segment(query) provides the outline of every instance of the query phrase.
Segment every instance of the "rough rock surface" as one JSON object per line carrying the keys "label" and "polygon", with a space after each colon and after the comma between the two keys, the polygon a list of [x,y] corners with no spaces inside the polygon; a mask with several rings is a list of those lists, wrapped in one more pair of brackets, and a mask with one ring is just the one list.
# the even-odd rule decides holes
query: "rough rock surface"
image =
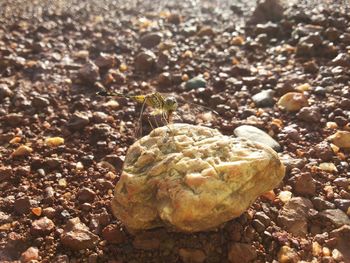
{"label": "rough rock surface", "polygon": [[350,239],[350,225],[344,225],[334,230],[330,233],[330,237],[335,239],[336,241],[336,248],[343,254],[344,258],[344,262],[350,262],[350,253],[349,249]]}
{"label": "rough rock surface", "polygon": [[99,68],[91,61],[90,61],[84,65],[79,71],[78,73],[80,77],[83,81],[85,81],[90,84],[92,84],[98,79],[99,75]]}
{"label": "rough rock surface", "polygon": [[39,219],[34,221],[33,221],[32,225],[31,230],[30,229],[32,235],[46,235],[50,233],[54,228],[55,227],[54,222],[50,219],[46,217],[43,217]]}
{"label": "rough rock surface", "polygon": [[39,252],[37,248],[35,247],[29,247],[26,251],[21,254],[21,259],[20,257],[21,262],[25,263],[28,262],[38,262],[36,261],[39,257]]}
{"label": "rough rock surface", "polygon": [[312,207],[312,203],[308,199],[300,197],[296,197],[290,199],[285,205],[279,214],[277,220],[279,225],[285,228],[294,235],[304,237],[307,233],[307,219],[308,215],[307,213]]}
{"label": "rough rock surface", "polygon": [[122,175],[115,189],[115,196],[112,202],[112,211],[126,226],[130,230],[137,230],[148,229],[163,226],[173,229],[186,232],[194,232],[214,228],[225,222],[242,214],[258,196],[277,186],[284,176],[285,170],[276,153],[269,147],[249,141],[243,138],[235,138],[222,135],[216,130],[210,128],[185,124],[176,124],[169,127],[163,127],[153,130],[149,135],[142,138],[131,146],[126,156]]}
{"label": "rough rock surface", "polygon": [[97,243],[99,239],[98,236],[89,231],[89,229],[85,224],[81,223],[79,218],[74,218],[69,220],[66,226],[64,231],[61,236],[61,241],[63,245],[73,250],[79,250],[94,247]]}
{"label": "rough rock surface", "polygon": [[350,225],[350,220],[349,218],[342,210],[338,209],[328,209],[319,213],[315,218],[318,222],[319,223],[326,225],[327,225],[327,223],[335,225],[336,227],[340,227],[344,225]]}

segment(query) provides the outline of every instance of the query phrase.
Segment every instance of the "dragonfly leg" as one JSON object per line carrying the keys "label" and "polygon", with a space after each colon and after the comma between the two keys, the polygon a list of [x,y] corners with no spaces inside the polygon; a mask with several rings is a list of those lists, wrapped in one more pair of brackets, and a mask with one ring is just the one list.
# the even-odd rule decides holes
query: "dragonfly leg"
{"label": "dragonfly leg", "polygon": [[162,120],[166,121],[165,122],[166,127],[169,123],[167,119],[166,113],[164,112],[162,112]]}
{"label": "dragonfly leg", "polygon": [[172,131],[170,127],[169,128],[169,123],[167,113],[163,112],[162,115],[163,120],[165,121],[166,125],[169,130],[169,133],[172,133]]}
{"label": "dragonfly leg", "polygon": [[150,125],[152,129],[153,131],[154,129],[154,125],[153,127],[151,120],[150,122],[150,117],[148,116],[147,118]]}
{"label": "dragonfly leg", "polygon": [[157,129],[159,127],[160,127],[157,120],[156,116],[154,116],[154,120],[156,124]]}
{"label": "dragonfly leg", "polygon": [[144,101],[141,108],[138,124],[138,127],[136,129],[135,136],[138,138],[142,136],[142,116],[144,111],[145,105],[146,100],[144,100]]}

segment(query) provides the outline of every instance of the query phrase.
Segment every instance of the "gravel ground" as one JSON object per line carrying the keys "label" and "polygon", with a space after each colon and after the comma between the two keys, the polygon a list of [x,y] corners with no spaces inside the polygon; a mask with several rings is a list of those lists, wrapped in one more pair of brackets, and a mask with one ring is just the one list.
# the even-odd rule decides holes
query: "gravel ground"
{"label": "gravel ground", "polygon": [[[1,0],[0,6],[0,261],[43,262],[298,262],[350,262],[350,191],[349,152],[350,110],[350,4],[345,1],[289,1],[283,14],[274,0],[267,8],[256,7],[254,2],[234,1],[13,1]],[[170,233],[158,228],[132,237],[111,214],[110,207],[114,186],[118,180],[126,151],[135,139],[135,131],[141,106],[123,98],[112,100],[95,95],[102,88],[133,94],[144,94],[155,91],[176,93],[179,97],[215,109],[220,116],[204,116],[200,110],[187,110],[185,105],[179,110],[182,122],[204,123],[226,134],[233,134],[234,129],[243,124],[251,124],[268,133],[279,143],[281,155],[288,169],[282,184],[272,192],[259,198],[246,213],[215,231],[192,234]],[[287,104],[279,99],[282,95],[297,91],[300,97],[288,97],[285,101],[302,104],[294,111],[280,109]],[[345,131],[343,141],[327,138],[339,131]],[[144,132],[151,130],[144,120]],[[187,82],[201,73],[201,78]]]}

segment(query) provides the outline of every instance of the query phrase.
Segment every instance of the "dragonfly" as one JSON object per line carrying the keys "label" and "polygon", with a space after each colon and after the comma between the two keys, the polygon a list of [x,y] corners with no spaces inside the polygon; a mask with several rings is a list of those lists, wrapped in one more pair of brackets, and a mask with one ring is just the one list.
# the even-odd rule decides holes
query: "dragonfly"
{"label": "dragonfly", "polygon": [[[136,134],[142,135],[142,116],[146,106],[152,107],[151,115],[155,116],[156,115],[160,115],[162,120],[166,123],[167,127],[172,122],[172,118],[176,112],[179,105],[177,100],[174,96],[170,95],[166,96],[158,92],[155,92],[143,95],[132,95],[120,93],[121,92],[103,90],[98,92],[97,91],[97,95],[109,97],[123,97],[134,101],[138,103],[142,104],[139,119],[138,126]],[[217,112],[207,107],[186,101],[186,103],[202,107],[218,115]],[[152,129],[154,128],[150,120],[148,120]],[[155,120],[157,127],[159,127],[156,118]]]}
{"label": "dragonfly", "polygon": [[[162,119],[166,122],[167,126],[171,122],[171,118],[173,114],[177,109],[178,105],[177,101],[175,97],[171,96],[166,97],[158,92],[156,92],[144,95],[130,95],[117,92],[100,91],[96,94],[103,96],[124,97],[135,101],[142,104],[139,120],[140,126],[139,128],[142,135],[142,125],[141,123],[142,119],[142,115],[146,106],[150,106],[153,110],[151,115],[161,115]],[[153,126],[150,121],[150,123],[153,130]]]}

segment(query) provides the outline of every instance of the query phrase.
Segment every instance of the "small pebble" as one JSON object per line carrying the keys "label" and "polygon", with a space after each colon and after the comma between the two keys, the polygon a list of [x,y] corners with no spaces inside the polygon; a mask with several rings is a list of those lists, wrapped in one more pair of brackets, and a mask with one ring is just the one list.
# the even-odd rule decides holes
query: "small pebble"
{"label": "small pebble", "polygon": [[125,233],[121,231],[119,226],[115,225],[107,225],[102,231],[102,235],[105,240],[112,244],[120,244],[126,241],[126,237]]}
{"label": "small pebble", "polygon": [[154,47],[158,45],[161,41],[162,39],[162,35],[161,33],[151,32],[153,33],[148,33],[144,35],[140,38],[140,42],[141,46],[142,46],[149,49]]}
{"label": "small pebble", "polygon": [[350,148],[350,132],[348,131],[337,131],[336,133],[328,137],[328,140],[333,141],[331,142],[340,148]]}
{"label": "small pebble", "polygon": [[1,82],[0,87],[0,100],[1,102],[4,98],[9,97],[11,97],[13,94],[12,90],[7,86],[9,85],[3,84]]}
{"label": "small pebble", "polygon": [[292,197],[292,193],[289,191],[281,191],[278,195],[277,197],[284,203],[288,202],[291,198]]}
{"label": "small pebble", "polygon": [[201,76],[196,76],[198,77],[195,77],[191,79],[186,82],[185,87],[188,89],[194,89],[202,87],[206,87],[206,83],[207,84],[205,79]]}
{"label": "small pebble", "polygon": [[19,214],[28,214],[30,211],[31,203],[29,197],[20,197],[22,198],[17,198],[14,203],[14,210]]}
{"label": "small pebble", "polygon": [[318,107],[317,107],[311,106],[313,107],[305,107],[301,108],[299,112],[297,113],[297,117],[301,120],[311,123],[316,123],[320,121],[321,117],[322,117]]}
{"label": "small pebble", "polygon": [[27,263],[38,260],[39,258],[39,252],[38,248],[34,247],[29,247],[28,249],[21,254],[21,258],[20,259],[22,263]]}
{"label": "small pebble", "polygon": [[30,231],[32,235],[36,236],[38,235],[43,236],[48,234],[54,230],[55,226],[54,222],[50,219],[46,217],[43,217],[39,219],[32,222],[32,225]]}
{"label": "small pebble", "polygon": [[77,251],[85,249],[90,249],[95,248],[99,240],[99,237],[91,232],[87,226],[81,222],[79,218],[78,217],[69,220],[64,230],[61,235],[61,244],[73,250]]}
{"label": "small pebble", "polygon": [[96,193],[92,190],[88,188],[84,187],[78,192],[77,196],[78,200],[84,203],[85,202],[93,202],[96,196]]}
{"label": "small pebble", "polygon": [[293,112],[298,111],[302,108],[308,105],[308,101],[306,97],[302,93],[296,92],[289,92],[281,97],[278,101],[277,103],[280,107],[289,112]]}
{"label": "small pebble", "polygon": [[90,121],[89,122],[89,118],[85,113],[75,112],[70,119],[67,124],[68,128],[72,130],[79,130],[83,129],[86,125],[88,125]]}
{"label": "small pebble", "polygon": [[148,50],[140,53],[135,57],[135,67],[136,71],[147,72],[149,72],[155,69],[156,63],[156,56],[152,51]]}
{"label": "small pebble", "polygon": [[295,185],[294,189],[297,194],[302,195],[311,195],[311,196],[315,195],[316,191],[316,184],[314,179],[312,178],[311,173],[302,173],[298,175],[297,174],[295,181]]}
{"label": "small pebble", "polygon": [[278,258],[278,262],[281,263],[286,263],[297,262],[299,261],[299,257],[295,250],[288,246],[282,246],[279,251],[277,256]]}
{"label": "small pebble", "polygon": [[46,138],[45,141],[46,145],[50,146],[51,147],[56,147],[60,145],[64,144],[64,138],[60,137],[48,137],[50,138]]}
{"label": "small pebble", "polygon": [[319,165],[319,169],[324,170],[322,171],[332,172],[336,172],[338,171],[335,165],[333,164],[335,163],[331,163],[325,162],[324,163],[320,163]]}
{"label": "small pebble", "polygon": [[90,61],[84,65],[79,71],[78,73],[81,79],[86,82],[90,84],[92,84],[96,82],[98,80],[99,76],[99,70],[98,66],[91,61]]}
{"label": "small pebble", "polygon": [[30,147],[25,145],[22,145],[18,147],[18,148],[10,155],[14,157],[25,156],[29,156],[33,151],[34,150]]}
{"label": "small pebble", "polygon": [[264,90],[254,95],[252,98],[255,104],[259,107],[268,107],[273,106],[275,102],[273,98],[275,92],[273,90],[269,89],[270,90]]}

